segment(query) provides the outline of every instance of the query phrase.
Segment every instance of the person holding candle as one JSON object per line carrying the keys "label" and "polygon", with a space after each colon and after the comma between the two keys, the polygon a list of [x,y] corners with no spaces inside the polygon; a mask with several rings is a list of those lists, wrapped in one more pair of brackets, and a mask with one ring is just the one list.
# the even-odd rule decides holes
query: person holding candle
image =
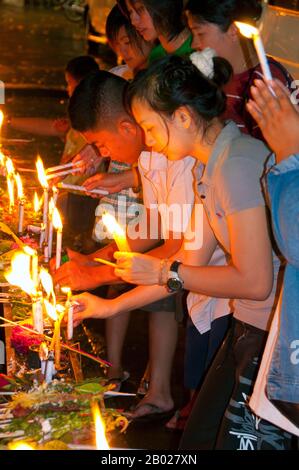
{"label": "person holding candle", "polygon": [[[163,151],[170,161],[181,161],[188,155],[192,155],[206,166],[196,193],[204,205],[203,236],[204,243],[199,250],[181,250],[169,259],[162,261],[151,256],[131,253],[115,253],[118,265],[115,272],[125,280],[141,286],[111,301],[95,298],[87,294],[76,297],[77,305],[74,315],[74,325],[78,324],[84,317],[108,318],[145,303],[167,297],[174,284],[179,288],[184,288],[210,296],[234,298],[234,320],[223,344],[215,358],[198,395],[181,442],[181,449],[289,449],[291,444],[291,436],[253,414],[247,406],[247,398],[251,393],[263,351],[274,305],[278,271],[280,266],[279,259],[272,253],[264,200],[260,180],[269,150],[262,142],[241,133],[235,123],[221,121],[225,105],[225,94],[199,71],[189,60],[172,56],[155,63],[149,70],[135,80],[130,87],[127,99],[137,122],[142,126],[146,136],[146,143],[156,151]],[[218,240],[223,246],[229,260],[228,266],[207,266]]]}
{"label": "person holding candle", "polygon": [[[81,130],[89,141],[94,141],[105,146],[112,155],[117,152],[119,146],[128,151],[128,155],[122,151],[123,158],[137,159],[140,153],[139,163],[147,211],[152,220],[156,220],[157,210],[150,206],[175,206],[191,208],[194,199],[192,170],[195,160],[190,159],[182,164],[178,162],[170,166],[163,155],[149,154],[144,146],[141,131],[124,109],[123,98],[124,82],[101,72],[96,83],[96,77],[89,78],[79,86],[70,103],[70,114],[73,126]],[[150,386],[147,394],[131,417],[135,419],[143,417],[148,419],[150,415],[168,411],[174,406],[170,393],[170,376],[172,359],[176,342],[177,323],[174,317],[175,303],[171,302],[158,302],[144,309],[150,311],[151,337],[151,373]],[[71,261],[60,268],[55,275],[55,281],[82,290],[87,285],[89,289],[105,282],[115,281],[111,268],[92,266],[95,257],[110,258],[115,248],[111,245],[106,249],[85,257],[76,254]],[[185,229],[181,224],[181,216],[171,223],[165,212],[161,217],[165,243],[155,251],[157,256],[169,255],[181,246],[182,233]],[[107,324],[108,337],[108,346],[111,345],[111,352],[108,347],[109,361],[118,367],[123,340],[120,336],[121,331],[125,332],[126,327],[121,317]],[[151,236],[151,239],[130,240],[131,248],[145,251],[153,247],[157,240]],[[215,304],[214,300],[202,298],[202,309],[208,313]],[[106,102],[110,104],[112,112],[109,120],[100,113]],[[220,306],[222,299],[218,304],[219,316],[229,313],[228,309]],[[83,106],[89,108],[89,113],[83,113]],[[119,337],[113,340],[109,339],[113,333]],[[115,121],[121,123],[115,126],[112,119],[112,114]],[[109,91],[108,82],[114,83]],[[112,355],[112,348],[119,350]],[[134,141],[129,143],[130,133]],[[129,134],[123,129],[132,129]],[[116,370],[119,377],[121,371]],[[93,88],[98,91],[92,93]],[[93,108],[95,102],[97,108]]]}
{"label": "person holding candle", "polygon": [[[188,0],[185,9],[188,24],[193,36],[192,45],[194,49],[199,50],[209,47],[215,50],[218,56],[223,57],[229,61],[233,68],[234,75],[228,84],[224,88],[227,98],[227,106],[223,118],[234,120],[242,131],[260,139],[265,140],[255,120],[247,110],[246,105],[251,96],[250,88],[254,80],[262,77],[262,70],[252,39],[244,38],[235,24],[236,21],[254,23],[258,21],[262,12],[262,2],[258,0],[215,0]],[[293,79],[284,67],[272,57],[267,56],[269,67],[273,77],[278,79],[291,90]]]}

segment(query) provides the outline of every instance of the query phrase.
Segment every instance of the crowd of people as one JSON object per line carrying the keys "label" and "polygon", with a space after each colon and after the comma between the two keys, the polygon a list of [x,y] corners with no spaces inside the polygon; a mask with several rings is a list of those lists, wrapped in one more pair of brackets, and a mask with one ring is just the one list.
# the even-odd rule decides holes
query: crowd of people
{"label": "crowd of people", "polygon": [[[103,298],[87,293],[77,295],[74,316],[74,327],[89,318],[106,319],[107,358],[112,364],[106,377],[118,391],[130,374],[122,367],[122,352],[131,311],[140,308],[149,313],[149,352],[148,363],[138,389],[141,401],[127,413],[130,419],[140,421],[169,414],[174,408],[171,386],[171,375],[177,340],[178,316],[187,315],[184,373],[184,386],[189,392],[190,400],[182,410],[178,410],[166,424],[168,428],[182,431],[180,449],[292,449],[295,436],[299,437],[299,323],[298,319],[299,291],[299,137],[299,110],[291,96],[293,79],[280,62],[267,57],[273,80],[266,82],[252,40],[242,37],[234,22],[245,21],[256,25],[262,13],[262,2],[257,0],[118,0],[107,19],[106,30],[109,45],[122,60],[122,64],[109,71],[91,70],[72,83],[73,69],[67,66],[66,77],[70,88],[69,117],[64,132],[81,140],[82,145],[66,152],[68,160],[84,162],[81,176],[87,189],[105,189],[110,193],[97,202],[93,236],[102,246],[90,255],[68,250],[69,260],[56,270],[52,264],[55,282],[81,292],[108,285],[107,296]],[[130,251],[120,252],[103,226],[102,214],[112,213],[125,228]],[[95,262],[95,258],[116,262],[116,268]],[[104,160],[110,163],[106,173],[101,166]],[[80,57],[78,66],[88,59]]]}

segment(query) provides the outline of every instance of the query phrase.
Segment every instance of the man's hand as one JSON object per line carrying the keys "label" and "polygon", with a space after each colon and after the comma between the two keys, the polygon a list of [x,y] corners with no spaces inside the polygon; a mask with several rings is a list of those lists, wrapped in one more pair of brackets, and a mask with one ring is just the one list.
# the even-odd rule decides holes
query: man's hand
{"label": "man's hand", "polygon": [[97,297],[88,293],[84,293],[73,297],[74,307],[73,321],[74,327],[78,326],[84,319],[91,318],[97,318],[102,319],[114,316],[117,312],[116,306],[116,302],[113,300],[108,300]]}
{"label": "man's hand", "polygon": [[83,184],[88,191],[95,189],[102,189],[107,191],[110,193],[117,193],[124,189],[132,188],[134,184],[134,175],[132,170],[128,170],[120,173],[99,173],[87,179]]}
{"label": "man's hand", "polygon": [[[98,167],[103,160],[103,158],[99,153],[98,155],[92,145],[87,144],[83,148],[73,159],[72,161],[74,164],[80,162],[80,172],[73,173],[76,175],[80,174],[90,176],[96,172]],[[76,165],[76,170],[78,167]]]}
{"label": "man's hand", "polygon": [[299,153],[299,141],[298,137],[299,129],[299,115],[298,108],[291,103],[289,92],[280,81],[276,80],[269,83],[275,95],[272,94],[267,84],[260,80],[255,80],[255,85],[251,89],[253,99],[249,100],[247,107],[249,112],[256,121],[269,145],[276,155],[277,163],[295,153]]}
{"label": "man's hand", "polygon": [[90,268],[98,264],[88,257],[88,255],[84,255],[69,249],[67,250],[69,261],[65,263],[61,266],[55,271],[55,258],[51,259],[50,264],[50,269],[54,276],[54,281],[61,286],[69,286],[73,290],[87,290],[96,288],[98,284],[94,277],[94,275],[90,273]]}

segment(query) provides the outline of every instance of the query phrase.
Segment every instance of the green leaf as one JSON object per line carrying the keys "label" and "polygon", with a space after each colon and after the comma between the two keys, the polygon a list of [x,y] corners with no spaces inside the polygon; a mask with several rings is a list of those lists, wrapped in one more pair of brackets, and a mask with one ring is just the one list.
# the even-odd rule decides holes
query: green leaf
{"label": "green leaf", "polygon": [[81,393],[95,393],[95,394],[100,392],[103,391],[103,386],[102,386],[98,383],[86,383],[75,387],[78,392]]}

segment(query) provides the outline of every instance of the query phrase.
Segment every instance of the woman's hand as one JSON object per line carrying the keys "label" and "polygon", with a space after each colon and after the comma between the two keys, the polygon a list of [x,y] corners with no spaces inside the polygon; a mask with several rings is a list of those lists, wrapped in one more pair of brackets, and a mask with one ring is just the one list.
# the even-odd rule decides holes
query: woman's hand
{"label": "woman's hand", "polygon": [[259,126],[270,147],[276,153],[277,163],[291,155],[299,152],[299,141],[298,137],[299,127],[299,116],[298,107],[292,104],[288,90],[284,87],[282,83],[276,80],[269,83],[275,95],[272,94],[267,84],[260,80],[255,80],[255,85],[251,89],[253,99],[249,100],[247,106],[248,110]]}
{"label": "woman's hand", "polygon": [[73,319],[73,323],[74,327],[78,326],[84,319],[91,318],[105,319],[114,315],[118,312],[115,307],[116,303],[114,299],[110,300],[103,299],[88,293],[84,293],[77,296],[73,296],[73,304],[74,308]]}
{"label": "woman's hand", "polygon": [[114,256],[117,261],[117,267],[114,274],[121,278],[125,281],[133,284],[142,285],[154,285],[159,284],[160,267],[161,260],[151,256],[128,252],[115,252]]}

